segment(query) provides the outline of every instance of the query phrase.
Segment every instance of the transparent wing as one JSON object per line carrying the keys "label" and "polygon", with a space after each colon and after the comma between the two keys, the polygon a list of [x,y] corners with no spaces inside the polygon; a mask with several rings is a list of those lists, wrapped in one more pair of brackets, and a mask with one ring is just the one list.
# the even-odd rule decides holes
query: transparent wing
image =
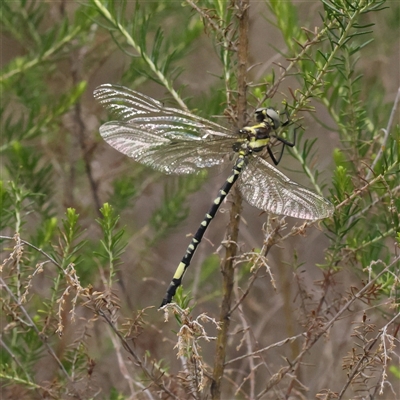
{"label": "transparent wing", "polygon": [[260,209],[280,215],[285,215],[301,219],[312,220],[321,219],[331,216],[334,210],[333,205],[323,197],[292,181],[269,163],[261,158],[250,156],[248,165],[246,165],[238,180],[238,184],[243,196],[248,203]]}
{"label": "transparent wing", "polygon": [[225,161],[225,156],[232,153],[232,144],[235,140],[231,138],[205,139],[194,138],[189,136],[172,139],[158,134],[158,131],[154,132],[145,126],[138,126],[125,122],[115,121],[117,122],[108,122],[100,127],[100,133],[107,143],[120,152],[130,157],[143,164],[167,174],[188,174],[197,172],[203,168],[221,164]]}
{"label": "transparent wing", "polygon": [[100,133],[107,143],[122,153],[127,155],[139,162],[166,173],[184,174],[196,172],[203,168],[221,164],[224,160],[224,156],[232,153],[232,144],[238,139],[229,130],[217,124],[178,109],[164,107],[160,102],[142,94],[121,86],[107,84],[98,87],[94,92],[95,98],[120,117],[122,121],[112,121],[100,126]]}
{"label": "transparent wing", "polygon": [[162,103],[152,98],[122,86],[108,84],[104,84],[95,89],[94,96],[97,100],[107,108],[115,113],[122,121],[127,122],[144,127],[158,133],[160,136],[172,138],[191,135],[201,139],[212,136],[219,137],[235,137],[230,130],[218,124],[179,109],[164,107]]}

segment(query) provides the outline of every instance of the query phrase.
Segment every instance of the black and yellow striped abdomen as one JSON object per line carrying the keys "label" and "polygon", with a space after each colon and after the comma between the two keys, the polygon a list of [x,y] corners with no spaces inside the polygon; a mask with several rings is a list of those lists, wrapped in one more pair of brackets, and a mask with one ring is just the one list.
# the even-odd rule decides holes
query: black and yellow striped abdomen
{"label": "black and yellow striped abdomen", "polygon": [[193,237],[175,273],[160,307],[161,307],[171,302],[172,298],[175,294],[177,289],[182,283],[182,279],[187,269],[191,262],[192,258],[208,227],[212,220],[215,216],[220,206],[236,181],[237,180],[245,162],[245,154],[242,150],[238,156],[238,158],[233,167],[230,175],[220,190],[212,205],[206,214],[197,231]]}

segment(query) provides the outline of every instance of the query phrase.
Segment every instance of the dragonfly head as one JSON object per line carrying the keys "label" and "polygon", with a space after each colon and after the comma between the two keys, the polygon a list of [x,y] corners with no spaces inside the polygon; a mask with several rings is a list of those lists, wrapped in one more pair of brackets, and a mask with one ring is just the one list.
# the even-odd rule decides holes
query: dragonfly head
{"label": "dragonfly head", "polygon": [[262,122],[266,119],[268,119],[268,121],[271,125],[274,130],[278,129],[281,125],[280,121],[279,114],[275,109],[271,108],[260,108],[255,110],[255,115],[256,119],[258,122]]}

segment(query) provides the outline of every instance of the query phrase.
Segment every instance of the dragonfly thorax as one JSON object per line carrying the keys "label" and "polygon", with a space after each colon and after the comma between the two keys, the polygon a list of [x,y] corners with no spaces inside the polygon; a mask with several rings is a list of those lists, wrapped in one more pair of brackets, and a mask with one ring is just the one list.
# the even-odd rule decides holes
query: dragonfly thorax
{"label": "dragonfly thorax", "polygon": [[235,151],[243,150],[248,153],[255,151],[256,152],[260,151],[265,148],[268,144],[271,137],[270,133],[274,130],[274,126],[268,123],[268,121],[264,121],[256,125],[245,127],[239,131],[244,137],[243,142],[240,142],[240,147],[236,147]]}
{"label": "dragonfly thorax", "polygon": [[265,122],[251,127],[245,127],[238,132],[243,136],[237,142],[233,143],[232,148],[234,152],[238,153],[242,153],[243,155],[247,155],[253,152],[259,152],[263,150],[269,143],[271,138],[270,133],[273,130],[272,127]]}

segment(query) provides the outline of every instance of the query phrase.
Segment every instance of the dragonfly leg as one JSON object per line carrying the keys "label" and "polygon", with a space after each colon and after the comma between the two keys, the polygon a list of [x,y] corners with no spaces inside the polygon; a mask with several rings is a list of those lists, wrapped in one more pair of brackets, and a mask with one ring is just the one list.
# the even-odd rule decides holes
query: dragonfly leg
{"label": "dragonfly leg", "polygon": [[284,150],[285,146],[285,144],[283,144],[279,155],[277,159],[269,146],[267,146],[267,150],[271,159],[275,165],[278,165],[283,155]]}
{"label": "dragonfly leg", "polygon": [[268,146],[267,145],[267,150],[271,158],[271,159],[275,165],[278,165],[282,158],[285,147],[286,146],[293,147],[295,146],[297,131],[298,127],[297,126],[294,130],[294,135],[293,142],[291,142],[279,136],[274,136],[276,139],[282,143],[282,147],[280,153],[278,157],[275,157],[270,147]]}
{"label": "dragonfly leg", "polygon": [[279,136],[275,136],[276,139],[285,145],[289,146],[290,147],[294,147],[296,142],[296,139],[298,127],[297,126],[294,130],[294,134],[293,141],[291,142],[286,139],[283,138]]}

